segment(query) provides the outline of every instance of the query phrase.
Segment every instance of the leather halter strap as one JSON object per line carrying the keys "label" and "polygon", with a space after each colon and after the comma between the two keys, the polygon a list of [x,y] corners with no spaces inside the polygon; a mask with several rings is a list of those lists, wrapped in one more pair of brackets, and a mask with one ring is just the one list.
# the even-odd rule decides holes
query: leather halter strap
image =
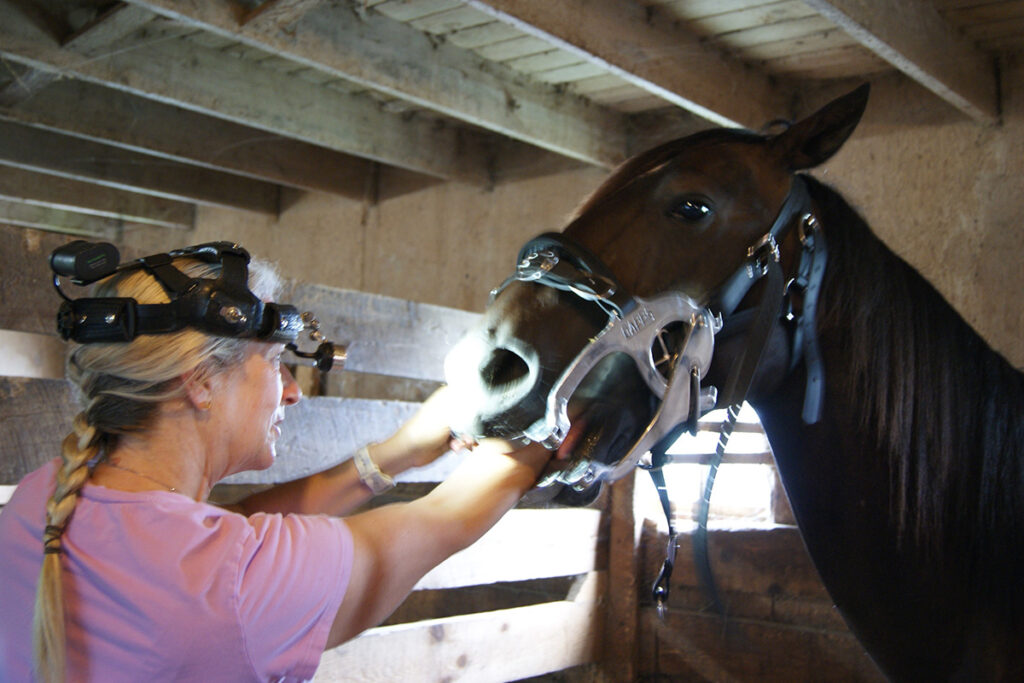
{"label": "leather halter strap", "polygon": [[[791,189],[773,224],[763,237],[749,247],[745,263],[716,290],[711,298],[711,308],[722,315],[726,322],[755,283],[766,277],[766,290],[759,303],[755,321],[747,335],[748,340],[740,359],[733,368],[720,398],[725,405],[739,404],[744,400],[773,326],[779,315],[785,298],[799,289],[803,291],[803,300],[799,311],[792,310],[792,296],[790,316],[796,323],[792,353],[794,359],[803,357],[807,366],[807,380],[803,416],[805,423],[814,424],[819,418],[824,395],[824,373],[817,342],[816,325],[816,308],[827,259],[825,241],[812,211],[806,180],[798,175],[793,177]],[[801,248],[797,275],[786,283],[779,262],[779,245],[793,229],[797,230]]]}

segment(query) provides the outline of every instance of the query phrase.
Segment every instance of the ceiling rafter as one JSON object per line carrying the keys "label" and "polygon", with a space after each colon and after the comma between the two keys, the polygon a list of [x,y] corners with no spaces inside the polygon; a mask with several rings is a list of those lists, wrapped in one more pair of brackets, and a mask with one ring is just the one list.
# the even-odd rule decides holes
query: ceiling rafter
{"label": "ceiling rafter", "polygon": [[168,37],[154,40],[120,41],[114,51],[87,58],[59,47],[54,39],[24,17],[9,0],[0,0],[0,55],[15,62],[102,85],[269,132],[436,177],[486,184],[488,177],[480,137],[424,117],[408,117],[387,112],[372,98],[324,88],[226,53]]}
{"label": "ceiling rafter", "polygon": [[717,125],[757,128],[787,112],[792,98],[768,78],[710,49],[696,36],[677,28],[668,20],[653,21],[650,15],[656,11],[631,0],[560,0],[556,2],[537,2],[529,0],[467,0],[467,4],[521,30],[576,54],[582,58],[665,100]]}
{"label": "ceiling rafter", "polygon": [[77,180],[0,165],[0,198],[10,202],[22,203],[69,212],[78,212],[133,223],[140,223],[169,228],[190,229],[194,227],[195,215],[195,205],[189,203],[101,186],[91,182]]}
{"label": "ceiling rafter", "polygon": [[228,172],[285,186],[346,195],[359,195],[363,190],[370,162],[312,145],[261,131],[78,80],[66,79],[56,82],[11,106],[0,100],[0,118],[96,141],[165,159]]}
{"label": "ceiling rafter", "polygon": [[981,52],[962,37],[943,19],[933,4],[924,0],[803,0],[811,7],[836,24],[857,41],[900,71],[980,123],[995,124],[999,121],[998,85],[995,60]]}
{"label": "ceiling rafter", "polygon": [[88,180],[104,186],[173,199],[271,214],[278,214],[280,202],[280,189],[277,185],[161,159],[97,143],[10,122],[0,121],[0,164],[77,180]]}
{"label": "ceiling rafter", "polygon": [[276,21],[271,11],[240,24],[236,4],[228,0],[128,0],[180,23],[230,38],[315,69],[468,123],[587,163],[611,168],[625,159],[626,116],[594,105],[547,84],[528,82],[494,63],[483,69],[480,58],[469,51],[428,38],[422,31],[372,12],[361,17],[349,8],[329,3],[304,8],[301,18],[283,24]]}

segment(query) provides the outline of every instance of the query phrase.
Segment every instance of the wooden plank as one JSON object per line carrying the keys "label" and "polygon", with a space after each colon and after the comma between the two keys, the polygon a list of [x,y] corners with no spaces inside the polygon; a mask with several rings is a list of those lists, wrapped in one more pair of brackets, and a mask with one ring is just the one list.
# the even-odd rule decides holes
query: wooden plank
{"label": "wooden plank", "polygon": [[49,267],[49,254],[59,246],[68,242],[74,238],[42,231],[16,227],[0,222],[0,287],[0,329],[56,336],[56,314],[60,301],[52,286],[52,272]]}
{"label": "wooden plank", "polygon": [[807,7],[803,2],[791,1],[757,5],[729,12],[694,18],[686,23],[701,35],[716,36],[758,27],[763,27],[800,20],[810,16],[815,16],[815,12]]}
{"label": "wooden plank", "polygon": [[372,98],[339,93],[203,46],[194,41],[175,39],[187,31],[175,26],[171,35],[145,35],[132,44],[121,40],[120,49],[86,61],[72,50],[59,50],[52,38],[26,19],[9,0],[0,0],[0,54],[9,60],[118,89],[283,136],[434,176],[478,183],[487,182],[486,164],[474,149],[479,140],[467,132],[437,125],[429,116],[410,118],[384,112]]}
{"label": "wooden plank", "polygon": [[[713,530],[709,531],[708,550],[716,584],[720,590],[761,594],[782,595],[821,600],[829,600],[827,593],[808,555],[799,532],[795,527],[777,527],[769,529],[743,530]],[[675,569],[672,577],[671,592],[688,588],[701,589],[693,557],[692,534],[684,533],[678,536],[679,547],[675,560]],[[668,537],[645,528],[641,544],[643,572],[652,578],[660,570]]]}
{"label": "wooden plank", "polygon": [[318,472],[347,460],[360,446],[387,438],[416,410],[417,404],[331,397],[314,397],[305,399],[286,410],[286,419],[282,426],[282,434],[277,443],[277,458],[272,466],[266,470],[239,473],[224,480],[228,484],[262,484],[288,481]]}
{"label": "wooden plank", "polygon": [[[566,0],[556,3],[539,3],[526,0],[469,0],[468,4],[560,48],[574,53],[635,85],[718,125],[758,127],[768,120],[789,114],[788,94],[769,80],[707,48],[696,35],[673,28],[670,20],[660,21],[653,10],[636,3],[617,0]],[[629,51],[621,49],[624,44],[630,45]]]}
{"label": "wooden plank", "polygon": [[406,599],[381,625],[387,626],[431,619],[441,619],[466,614],[479,613],[572,599],[588,581],[603,571],[585,575],[531,579],[515,582],[503,582],[446,589],[413,591]]}
{"label": "wooden plank", "polygon": [[323,683],[329,681],[402,681],[406,683],[465,680],[482,683],[510,681],[557,671],[594,661],[600,646],[600,606],[594,602],[554,602],[533,606],[371,629],[348,643],[325,653],[314,680]]}
{"label": "wooden plank", "polygon": [[662,622],[652,608],[641,612],[642,640],[647,647],[648,656],[641,656],[641,675],[677,680],[712,681],[760,681],[782,683],[822,681],[824,676],[829,680],[880,683],[886,681],[851,633],[789,626],[736,619],[723,621],[718,616],[670,612]]}
{"label": "wooden plank", "polygon": [[166,160],[6,121],[0,121],[0,164],[56,175],[75,180],[86,180],[117,189],[133,191],[169,199],[245,210],[274,215],[278,213],[279,189],[276,185]]}
{"label": "wooden plank", "polygon": [[600,510],[581,508],[545,509],[513,509],[478,541],[466,549],[457,553],[430,571],[417,585],[416,589],[433,589],[583,574],[602,568],[604,556],[601,543],[602,523]]}
{"label": "wooden plank", "polygon": [[9,485],[18,483],[27,473],[39,467],[46,462],[60,455],[61,441],[71,430],[71,422],[78,409],[72,398],[69,384],[63,380],[0,378],[0,443],[4,444],[0,458],[0,484]]}
{"label": "wooden plank", "polygon": [[363,191],[370,164],[365,160],[157,102],[133,96],[123,92],[75,80],[61,80],[18,104],[0,110],[0,118],[44,128],[175,161],[187,163],[292,187],[355,196]]}
{"label": "wooden plank", "polygon": [[608,561],[609,589],[607,597],[608,605],[605,616],[602,662],[610,680],[629,681],[636,680],[638,623],[638,600],[639,592],[638,577],[640,526],[634,514],[634,489],[636,475],[635,471],[611,485],[609,557]]}
{"label": "wooden plank", "polygon": [[748,50],[760,45],[784,42],[791,43],[795,46],[805,44],[808,37],[814,37],[819,40],[831,43],[840,43],[847,39],[828,19],[812,12],[809,15],[783,23],[752,26],[713,37],[712,41],[726,47],[740,50],[745,59],[749,56]]}
{"label": "wooden plank", "polygon": [[[355,450],[364,444],[386,438],[415,411],[416,404],[323,397],[305,399],[289,409],[277,447],[278,458],[269,470],[241,473],[223,480],[229,484],[261,484],[283,482],[320,471],[348,459]],[[64,380],[0,377],[0,443],[5,444],[0,464],[0,484],[16,483],[26,474],[59,453],[60,442],[70,428],[72,417],[78,412],[70,387]]]}
{"label": "wooden plank", "polygon": [[299,284],[290,294],[289,302],[304,310],[316,312],[325,336],[335,342],[348,345],[347,368],[355,371],[439,381],[443,379],[443,360],[446,353],[479,318],[477,314],[446,307],[412,302],[401,299],[309,284]]}
{"label": "wooden plank", "polygon": [[481,69],[478,58],[465,50],[433,41],[417,29],[371,13],[354,22],[349,8],[327,3],[307,13],[302,20],[284,29],[272,22],[253,21],[239,27],[230,0],[130,0],[177,21],[234,38],[245,43],[457,119],[580,160],[610,168],[625,159],[625,119],[617,113],[591,106],[549,87],[495,75],[493,65]]}
{"label": "wooden plank", "polygon": [[91,183],[0,165],[0,198],[44,207],[84,213],[134,223],[140,223],[178,229],[192,229],[195,217],[195,206],[191,204],[102,186]]}
{"label": "wooden plank", "polygon": [[94,55],[103,50],[109,49],[111,44],[137,30],[152,20],[152,14],[129,5],[118,3],[103,12],[93,20],[80,28],[63,42],[64,48],[72,48],[84,55]]}
{"label": "wooden plank", "polygon": [[[934,5],[926,0],[804,0],[812,7],[893,66],[978,122],[991,125],[999,122],[999,97],[995,62],[964,40],[939,14]],[[908,31],[907,26],[914,26],[914,31]]]}
{"label": "wooden plank", "polygon": [[26,333],[0,329],[0,348],[4,349],[0,357],[0,377],[13,377],[47,379],[62,379],[64,375],[64,357],[66,346],[57,336]]}
{"label": "wooden plank", "polygon": [[23,203],[18,201],[0,200],[0,221],[9,224],[78,236],[108,240],[115,240],[121,237],[124,225],[122,221],[105,217],[79,213],[62,209]]}

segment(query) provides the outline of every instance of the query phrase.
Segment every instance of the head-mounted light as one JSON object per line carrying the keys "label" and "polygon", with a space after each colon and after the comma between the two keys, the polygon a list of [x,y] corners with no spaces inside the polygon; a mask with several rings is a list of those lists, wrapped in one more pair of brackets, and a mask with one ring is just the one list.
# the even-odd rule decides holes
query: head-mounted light
{"label": "head-mounted light", "polygon": [[[190,327],[215,336],[250,339],[272,343],[283,343],[301,362],[314,365],[323,372],[344,365],[345,351],[324,338],[312,313],[301,313],[294,306],[263,301],[248,288],[249,253],[239,245],[228,242],[213,242],[149,256],[119,266],[118,250],[111,244],[76,240],[55,250],[50,259],[54,286],[64,300],[57,314],[57,328],[62,338],[84,344],[97,343],[127,342],[139,335],[164,334]],[[60,276],[68,277],[76,285],[87,285],[115,273],[142,268],[157,280],[170,298],[170,303],[141,304],[132,298],[100,297],[71,299],[60,289]],[[222,265],[218,278],[190,278],[172,264],[179,256]],[[315,352],[300,352],[295,342],[306,326],[313,328],[309,337],[320,344]]]}

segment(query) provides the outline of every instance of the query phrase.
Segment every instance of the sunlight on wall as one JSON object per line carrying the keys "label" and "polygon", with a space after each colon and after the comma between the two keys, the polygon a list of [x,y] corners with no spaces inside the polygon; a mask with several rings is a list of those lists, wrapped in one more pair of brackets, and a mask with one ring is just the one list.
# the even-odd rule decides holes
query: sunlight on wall
{"label": "sunlight on wall", "polygon": [[[709,512],[709,527],[720,528],[764,527],[774,524],[772,500],[776,482],[775,468],[771,461],[770,448],[756,414],[749,405],[744,404],[739,416],[736,429],[731,436],[713,487]],[[718,428],[725,416],[725,410],[711,412],[701,420],[702,427],[696,436],[684,435],[667,451],[673,461],[663,468],[679,531],[685,532],[696,526],[696,516],[709,468],[706,463],[714,452],[719,438]],[[655,487],[648,476],[640,475],[635,490],[636,514],[656,522],[663,531],[667,527]]]}

